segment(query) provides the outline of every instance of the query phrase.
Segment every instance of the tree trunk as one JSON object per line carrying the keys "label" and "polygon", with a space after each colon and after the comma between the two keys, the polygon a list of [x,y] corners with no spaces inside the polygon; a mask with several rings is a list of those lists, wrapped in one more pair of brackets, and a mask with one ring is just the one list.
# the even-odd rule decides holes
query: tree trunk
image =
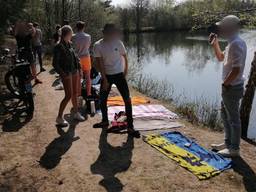
{"label": "tree trunk", "polygon": [[78,0],[78,7],[79,21],[83,20],[81,18],[81,0]]}
{"label": "tree trunk", "polygon": [[51,32],[51,19],[50,15],[52,14],[50,14],[51,10],[50,12],[51,6],[49,0],[44,0],[44,5],[45,11],[44,9],[46,16],[46,23],[47,21],[46,30],[46,36],[47,40],[51,37],[52,33]]}
{"label": "tree trunk", "polygon": [[62,0],[62,23],[64,26],[64,22],[66,18],[64,17],[66,17],[65,14],[66,16],[65,11],[66,11],[65,8],[65,0]]}
{"label": "tree trunk", "polygon": [[54,5],[55,9],[54,13],[55,11],[55,24],[59,24],[60,22],[60,13],[59,8],[60,10],[59,4],[59,0],[55,0]]}
{"label": "tree trunk", "polygon": [[138,0],[136,7],[136,32],[139,33],[140,29],[140,19],[141,21],[140,14],[140,5]]}
{"label": "tree trunk", "polygon": [[242,100],[240,113],[241,115],[242,136],[243,138],[247,138],[248,126],[249,126],[250,116],[252,108],[254,96],[255,95],[256,77],[256,51],[251,65],[251,69],[249,77],[249,80],[246,86],[246,90],[244,96]]}

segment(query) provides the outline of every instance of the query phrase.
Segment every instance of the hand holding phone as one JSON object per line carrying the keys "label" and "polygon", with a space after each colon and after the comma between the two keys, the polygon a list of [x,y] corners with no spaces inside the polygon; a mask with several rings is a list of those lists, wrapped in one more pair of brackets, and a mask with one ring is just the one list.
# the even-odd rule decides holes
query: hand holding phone
{"label": "hand holding phone", "polygon": [[217,38],[217,34],[213,33],[212,32],[209,36],[209,42],[212,46],[213,45]]}

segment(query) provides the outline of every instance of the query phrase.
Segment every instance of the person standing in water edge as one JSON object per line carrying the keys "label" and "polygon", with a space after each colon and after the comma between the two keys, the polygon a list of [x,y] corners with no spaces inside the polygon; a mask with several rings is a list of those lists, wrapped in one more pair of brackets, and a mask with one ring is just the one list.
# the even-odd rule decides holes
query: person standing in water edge
{"label": "person standing in water edge", "polygon": [[217,145],[215,144],[212,145],[213,149],[218,150],[218,153],[226,157],[234,157],[240,155],[239,150],[241,134],[241,123],[239,110],[240,108],[240,101],[243,96],[244,90],[244,82],[245,80],[244,75],[245,61],[246,63],[247,48],[246,43],[239,36],[240,23],[240,19],[234,15],[230,15],[223,18],[220,22],[216,23],[219,29],[221,37],[227,39],[228,44],[224,52],[220,49],[219,41],[215,34],[211,34],[209,37],[215,52],[215,54],[218,60],[224,62],[223,67],[223,73],[222,77],[223,81],[222,88],[222,109],[221,114],[224,125],[225,139],[225,143]]}

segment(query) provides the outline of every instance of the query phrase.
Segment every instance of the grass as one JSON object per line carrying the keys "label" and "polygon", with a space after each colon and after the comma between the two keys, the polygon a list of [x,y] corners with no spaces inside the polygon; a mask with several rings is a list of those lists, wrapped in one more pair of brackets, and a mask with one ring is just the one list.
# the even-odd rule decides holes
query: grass
{"label": "grass", "polygon": [[177,112],[186,118],[193,124],[201,124],[214,130],[219,131],[223,130],[223,127],[220,116],[220,112],[218,108],[217,104],[211,104],[207,103],[204,99],[199,99],[198,101],[192,102],[183,101],[183,102],[176,104],[176,108]]}
{"label": "grass", "polygon": [[165,81],[157,81],[153,79],[151,75],[138,75],[137,78],[129,81],[138,91],[151,97],[155,99],[161,99],[165,100],[172,101],[174,90],[172,86]]}

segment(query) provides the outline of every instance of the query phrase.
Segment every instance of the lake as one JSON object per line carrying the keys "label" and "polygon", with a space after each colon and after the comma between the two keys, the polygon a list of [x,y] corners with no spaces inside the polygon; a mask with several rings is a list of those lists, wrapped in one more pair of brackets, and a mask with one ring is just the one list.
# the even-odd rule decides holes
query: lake
{"label": "lake", "polygon": [[[221,98],[221,87],[222,65],[215,58],[212,48],[208,43],[208,37],[204,34],[197,35],[184,32],[172,32],[170,33],[154,33],[140,34],[138,39],[135,35],[130,35],[125,37],[124,40],[128,50],[130,65],[136,68],[136,72],[143,75],[151,76],[152,79],[166,82],[173,86],[173,95],[178,98],[182,95],[184,100],[192,102],[200,98],[206,100],[209,104],[214,103],[220,104]],[[248,51],[245,72],[247,78],[250,71],[251,62],[253,58],[256,45],[256,31],[250,30],[245,30],[241,32],[241,37],[247,42]],[[250,124],[248,132],[248,137],[252,139],[256,139],[256,98],[251,116]],[[223,50],[227,43],[224,41],[221,44]]]}

